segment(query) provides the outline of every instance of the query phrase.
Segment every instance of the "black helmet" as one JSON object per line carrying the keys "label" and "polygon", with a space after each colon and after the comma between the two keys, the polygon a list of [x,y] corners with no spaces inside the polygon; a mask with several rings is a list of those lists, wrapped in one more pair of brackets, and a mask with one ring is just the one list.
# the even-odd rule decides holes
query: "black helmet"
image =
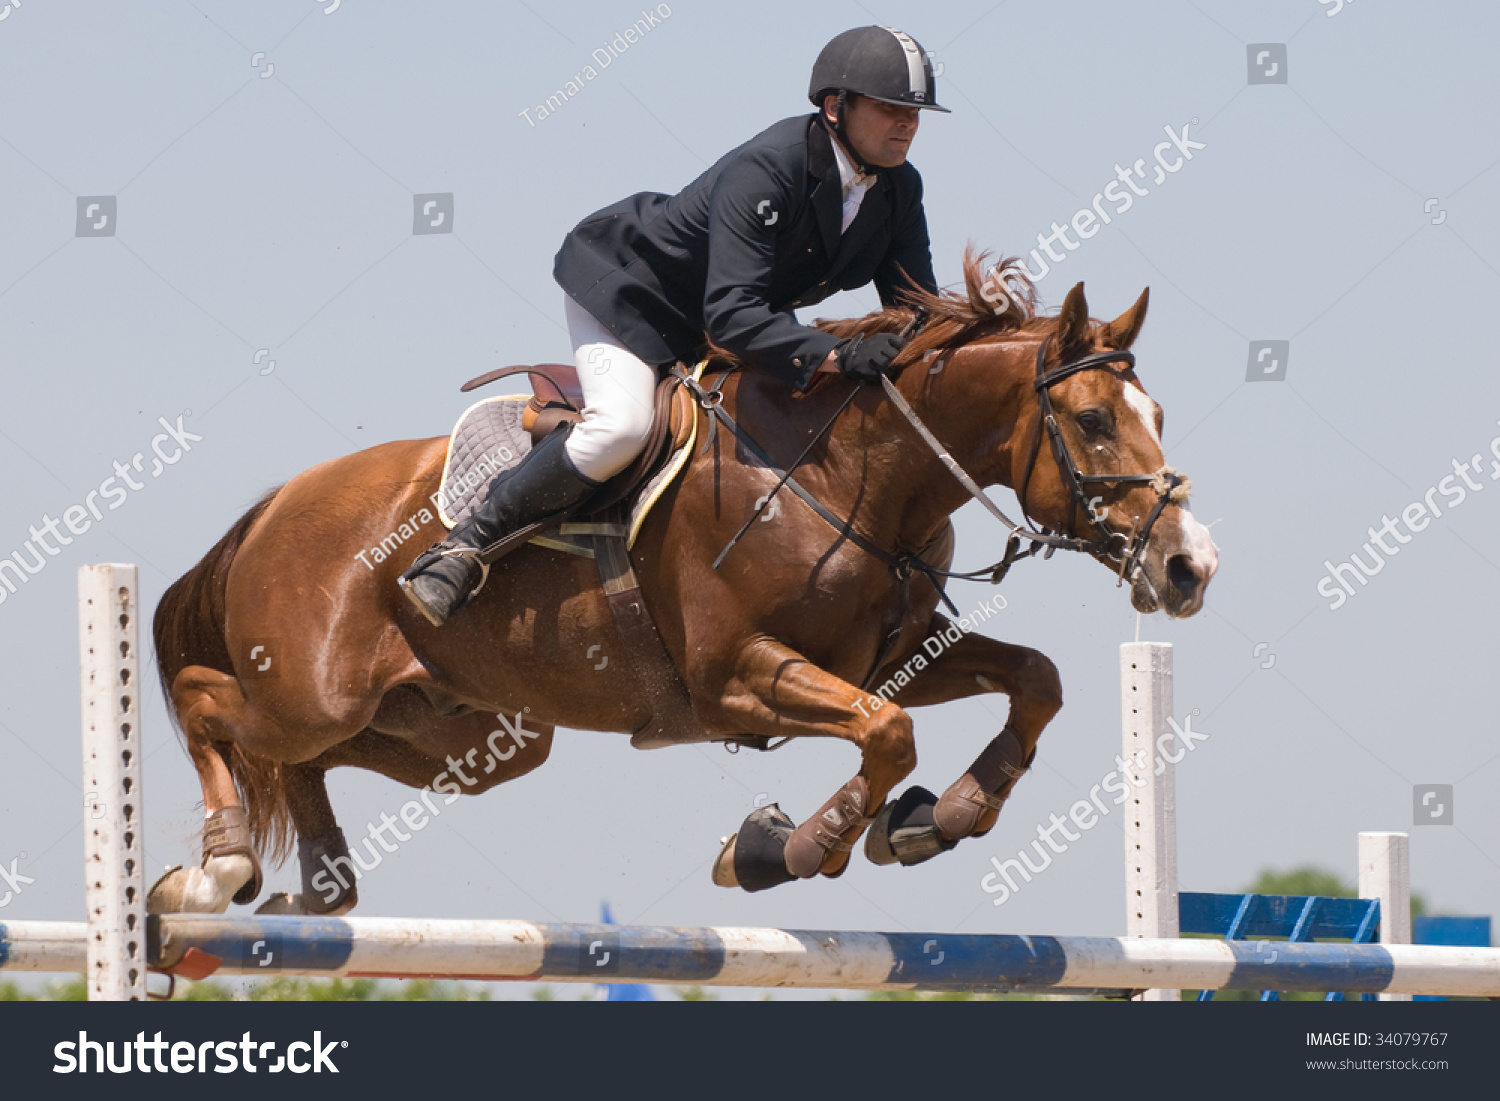
{"label": "black helmet", "polygon": [[929,59],[919,43],[903,32],[887,27],[869,26],[849,30],[835,37],[823,48],[813,66],[809,89],[809,100],[819,109],[826,94],[841,92],[854,93],[891,104],[949,112],[936,102],[934,77]]}

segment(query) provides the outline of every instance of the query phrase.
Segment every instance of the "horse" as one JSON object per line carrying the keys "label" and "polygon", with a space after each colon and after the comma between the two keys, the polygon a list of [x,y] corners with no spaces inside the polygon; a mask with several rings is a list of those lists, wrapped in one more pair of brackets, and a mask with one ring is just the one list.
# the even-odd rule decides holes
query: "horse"
{"label": "horse", "polygon": [[[644,597],[690,702],[694,727],[682,741],[844,738],[860,751],[859,772],[799,826],[773,805],[753,813],[714,862],[714,882],[754,890],[845,870],[858,837],[876,863],[918,863],[990,829],[1064,699],[1057,666],[1039,651],[962,628],[940,612],[955,547],[951,516],[978,487],[1012,487],[1031,526],[1011,525],[1004,571],[1022,541],[1089,553],[1116,575],[1140,613],[1196,614],[1219,563],[1211,537],[1187,507],[1187,484],[1163,461],[1161,409],[1142,388],[1128,351],[1144,323],[1150,289],[1113,322],[1091,320],[1081,282],[1052,317],[1037,315],[1034,291],[1013,260],[991,267],[966,248],[962,291],[912,292],[902,304],[861,318],[815,323],[837,336],[910,330],[919,310],[926,320],[897,357],[889,391],[831,374],[803,392],[724,359],[709,360],[694,412],[705,441],[647,518],[630,554]],[[445,534],[428,505],[442,475],[447,437],[386,443],[312,467],[264,496],[163,596],[153,621],[161,684],[204,791],[203,865],[169,870],[147,895],[153,912],[219,912],[259,896],[262,860],[284,862],[297,842],[303,891],[276,895],[257,912],[343,914],[357,903],[357,874],[324,786],[329,768],[367,768],[421,792],[402,811],[485,791],[544,765],[557,727],[622,733],[640,730],[652,717],[626,660],[597,668],[598,639],[618,637],[593,562],[530,543],[494,563],[485,590],[441,629],[432,627],[398,592],[402,553],[374,562],[366,552],[399,530],[414,537],[413,552]],[[986,692],[1009,697],[1007,722],[941,799],[920,786],[890,798],[918,761],[911,710]],[[785,497],[773,524],[756,524],[719,565],[716,556],[777,482],[767,458],[793,470],[800,500]],[[996,272],[1014,292],[994,306]],[[927,660],[923,640],[944,638],[941,655]]]}

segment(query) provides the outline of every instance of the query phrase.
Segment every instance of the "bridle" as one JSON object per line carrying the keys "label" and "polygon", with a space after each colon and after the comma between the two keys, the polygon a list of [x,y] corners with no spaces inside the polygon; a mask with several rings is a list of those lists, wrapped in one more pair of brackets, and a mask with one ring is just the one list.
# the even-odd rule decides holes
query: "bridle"
{"label": "bridle", "polygon": [[[1025,524],[1014,523],[962,469],[917,415],[889,378],[882,379],[887,396],[970,495],[1010,530],[1004,557],[994,565],[971,572],[931,571],[944,577],[1000,583],[1015,561],[1041,553],[1045,559],[1058,549],[1083,552],[1119,564],[1117,584],[1134,581],[1155,523],[1169,503],[1182,503],[1189,497],[1190,482],[1167,465],[1152,474],[1085,474],[1075,462],[1060,429],[1050,395],[1050,387],[1084,370],[1108,370],[1115,362],[1135,366],[1132,352],[1111,350],[1087,355],[1047,370],[1045,364],[1050,335],[1038,346],[1034,387],[1038,397],[1038,417],[1023,477],[1016,491]],[[1025,500],[1045,429],[1060,473],[1070,495],[1064,530],[1071,533],[1080,510],[1101,537],[1090,540],[1033,525]],[[1148,485],[1157,492],[1157,502],[1131,536],[1113,529],[1095,515],[1085,485],[1095,483]],[[1020,550],[1023,539],[1031,544],[1025,551]]]}
{"label": "bridle", "polygon": [[[1132,370],[1136,362],[1133,353],[1123,350],[1110,350],[1089,354],[1047,370],[1044,363],[1051,338],[1050,334],[1040,343],[1036,356],[1036,375],[1033,385],[1038,397],[1038,417],[1023,476],[1016,490],[1024,519],[1031,520],[1025,503],[1045,429],[1056,464],[1069,495],[1068,511],[1063,528],[1073,530],[1076,515],[1081,511],[1102,538],[1096,541],[1077,540],[1067,547],[1120,562],[1119,581],[1133,580],[1155,524],[1167,505],[1187,500],[1190,482],[1167,465],[1150,474],[1085,474],[1076,463],[1060,428],[1050,395],[1053,385],[1086,370],[1110,370],[1113,364],[1122,363]],[[1157,503],[1131,537],[1111,528],[1093,512],[1092,500],[1084,488],[1088,484],[1147,485],[1157,493]],[[1116,540],[1124,546],[1120,554],[1114,550]]]}
{"label": "bridle", "polygon": [[[1016,561],[1039,554],[1048,559],[1057,548],[1087,553],[1118,564],[1119,584],[1134,580],[1154,526],[1167,505],[1186,501],[1191,483],[1167,465],[1150,474],[1085,474],[1077,465],[1062,434],[1050,396],[1050,387],[1084,370],[1107,370],[1117,362],[1133,367],[1136,358],[1128,351],[1095,352],[1048,370],[1044,367],[1050,336],[1038,346],[1034,386],[1040,407],[1025,471],[1017,495],[1022,505],[1023,525],[1012,521],[962,468],[920,418],[888,376],[881,376],[885,393],[936,456],[968,493],[1010,531],[1002,560],[976,571],[956,572],[933,566],[922,557],[925,550],[891,553],[858,534],[850,519],[841,519],[796,481],[791,473],[863,387],[858,383],[827,424],[784,471],[724,410],[721,388],[731,372],[724,372],[707,388],[677,367],[673,372],[693,395],[710,420],[706,450],[710,448],[721,422],[762,465],[780,477],[774,490],[759,502],[753,516],[726,546],[714,564],[715,569],[783,485],[790,490],[843,536],[888,567],[901,583],[905,603],[908,580],[917,572],[926,574],[946,606],[958,615],[940,579],[985,580],[998,585]],[[1092,539],[1050,531],[1032,524],[1024,502],[1045,430],[1059,470],[1070,496],[1065,530],[1072,531],[1079,509],[1101,537]],[[1084,486],[1097,483],[1147,485],[1157,492],[1156,504],[1131,535],[1114,530],[1094,514]],[[920,325],[920,315],[906,330],[907,337]],[[1022,540],[1031,544],[1021,551]]]}

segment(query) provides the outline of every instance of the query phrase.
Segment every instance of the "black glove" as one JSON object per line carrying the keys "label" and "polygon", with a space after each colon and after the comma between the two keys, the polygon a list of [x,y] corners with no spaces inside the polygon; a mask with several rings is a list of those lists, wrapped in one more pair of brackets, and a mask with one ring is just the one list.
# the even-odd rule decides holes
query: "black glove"
{"label": "black glove", "polygon": [[861,382],[873,383],[879,381],[906,343],[901,337],[891,333],[877,333],[856,336],[842,342],[836,347],[837,357],[836,364],[842,373]]}

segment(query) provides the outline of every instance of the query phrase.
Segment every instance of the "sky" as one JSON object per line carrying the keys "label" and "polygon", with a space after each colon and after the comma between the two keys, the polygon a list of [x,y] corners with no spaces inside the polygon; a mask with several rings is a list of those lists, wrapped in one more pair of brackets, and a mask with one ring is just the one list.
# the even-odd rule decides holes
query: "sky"
{"label": "sky", "polygon": [[[79,919],[83,908],[75,570],[92,561],[138,562],[145,609],[264,491],[321,461],[386,441],[444,434],[467,403],[457,386],[492,367],[568,356],[552,258],[567,230],[591,212],[638,190],[676,192],[727,151],[780,119],[807,111],[806,74],[824,41],[870,22],[903,28],[932,54],[945,115],[925,114],[915,143],[939,283],[956,283],[964,244],[1023,255],[1141,159],[1140,196],[1052,265],[1038,289],[1048,312],[1082,279],[1095,317],[1117,316],[1149,285],[1151,310],[1136,348],[1140,379],[1164,409],[1167,460],[1193,479],[1193,507],[1220,547],[1221,567],[1196,618],[1141,618],[1097,563],[1064,555],[1015,567],[985,633],[1042,650],[1060,666],[1067,700],[994,831],[917,868],[876,867],[857,856],[848,874],[748,895],[709,882],[718,842],[767,799],[801,820],[851,774],[851,746],[807,741],[766,756],[701,746],[640,753],[617,734],[561,731],[544,769],[450,809],[363,879],[359,914],[593,921],[607,898],[618,921],[643,924],[1120,935],[1126,922],[1119,812],[1108,815],[999,907],[981,881],[1112,769],[1120,744],[1118,645],[1137,637],[1174,643],[1176,715],[1207,735],[1177,767],[1179,874],[1184,890],[1239,890],[1262,869],[1317,864],[1353,880],[1359,830],[1410,830],[1413,886],[1439,911],[1492,915],[1500,906],[1500,755],[1493,708],[1500,560],[1500,385],[1491,319],[1500,281],[1500,129],[1494,123],[1500,9],[1479,2],[1426,5],[1330,0],[884,4],[663,4],[634,44],[606,46],[643,14],[627,3],[414,5],[367,0],[111,3],[0,0],[0,558],[25,549],[30,527],[83,502],[169,424],[198,437],[14,590],[0,588],[0,866],[28,877],[0,919]],[[197,861],[201,792],[156,692],[145,709],[147,850],[151,869]],[[915,711],[919,764],[910,781],[942,791],[1003,724],[1005,701],[991,697]],[[351,842],[412,793],[371,773],[331,774],[332,803]],[[1003,532],[974,504],[956,514],[960,567],[998,557]],[[871,287],[823,302],[816,316],[862,315],[878,303]],[[1327,571],[1358,553],[1375,574],[1340,589]],[[447,227],[413,233],[426,196],[440,196]],[[995,598],[993,588],[954,585],[961,612]],[[592,63],[596,73],[544,115],[538,108]],[[1400,527],[1403,510],[1430,497],[1438,511]],[[269,873],[268,890],[296,889],[291,865]]]}

